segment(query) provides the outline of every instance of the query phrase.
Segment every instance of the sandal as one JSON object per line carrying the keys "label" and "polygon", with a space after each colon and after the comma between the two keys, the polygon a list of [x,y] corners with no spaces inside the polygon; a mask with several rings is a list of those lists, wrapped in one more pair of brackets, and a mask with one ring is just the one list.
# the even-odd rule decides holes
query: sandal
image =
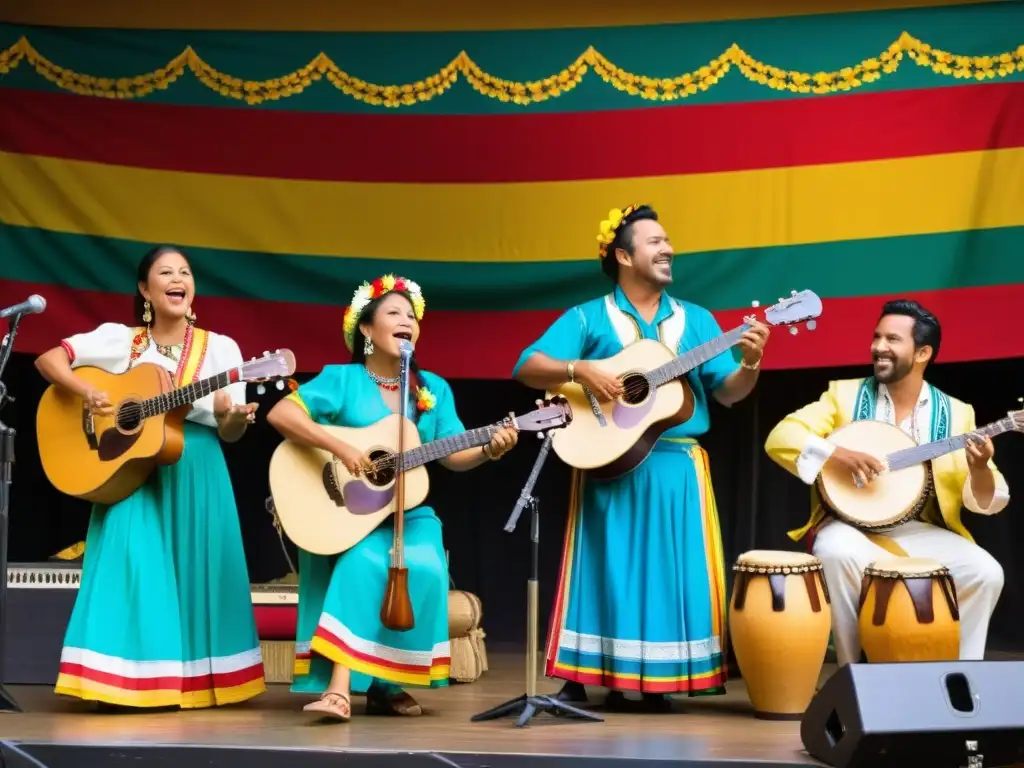
{"label": "sandal", "polygon": [[417,716],[422,715],[423,711],[418,702],[408,693],[395,686],[392,691],[384,690],[376,686],[371,686],[366,695],[366,714],[371,715],[384,715]]}
{"label": "sandal", "polygon": [[319,699],[304,706],[303,711],[316,713],[326,718],[343,722],[348,722],[351,717],[351,701],[349,695],[328,691],[321,695]]}

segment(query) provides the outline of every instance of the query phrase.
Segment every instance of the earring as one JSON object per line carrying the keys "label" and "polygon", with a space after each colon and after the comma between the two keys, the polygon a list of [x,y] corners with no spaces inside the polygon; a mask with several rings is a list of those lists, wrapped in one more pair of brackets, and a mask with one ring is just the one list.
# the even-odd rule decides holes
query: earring
{"label": "earring", "polygon": [[148,299],[144,301],[144,306],[142,318],[145,324],[149,325],[152,321],[151,303]]}
{"label": "earring", "polygon": [[194,312],[190,307],[186,315],[186,320],[189,325],[194,326],[196,322],[196,316]]}
{"label": "earring", "polygon": [[368,337],[364,337],[364,341],[363,350],[365,356],[369,356],[373,354],[374,348],[372,340]]}

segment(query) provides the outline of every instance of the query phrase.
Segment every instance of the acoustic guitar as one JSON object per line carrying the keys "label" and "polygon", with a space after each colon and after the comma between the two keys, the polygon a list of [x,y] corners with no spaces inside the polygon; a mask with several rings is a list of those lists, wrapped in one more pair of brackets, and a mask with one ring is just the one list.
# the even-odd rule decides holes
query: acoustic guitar
{"label": "acoustic guitar", "polygon": [[838,446],[872,455],[880,460],[885,470],[862,487],[849,471],[831,464],[824,466],[816,482],[823,501],[837,517],[853,526],[869,532],[890,529],[916,517],[922,510],[931,492],[932,480],[927,462],[939,457],[964,448],[970,435],[993,437],[1012,431],[1024,432],[1024,410],[1008,412],[1007,417],[969,433],[923,444],[919,444],[900,428],[883,421],[857,420],[838,428],[829,435],[828,441]]}
{"label": "acoustic guitar", "polygon": [[[269,471],[271,497],[281,528],[297,546],[314,554],[333,555],[346,551],[367,536],[395,511],[396,449],[400,416],[393,414],[364,429],[319,425],[336,438],[363,451],[373,463],[374,470],[354,478],[331,452],[287,441],[281,443],[272,455]],[[430,486],[425,464],[467,449],[486,445],[499,428],[513,428],[521,432],[543,433],[549,430],[562,428],[572,421],[572,411],[563,397],[538,402],[536,410],[519,415],[511,414],[500,422],[422,444],[415,424],[409,419],[404,420],[404,444],[409,447],[403,453],[404,485],[404,510],[413,509],[425,500]]]}
{"label": "acoustic guitar", "polygon": [[[693,390],[684,376],[702,364],[737,345],[754,318],[749,315],[741,325],[679,356],[660,341],[645,339],[634,342],[611,358],[586,361],[618,377],[623,387],[623,394],[615,401],[601,403],[579,383],[567,383],[547,394],[548,398],[558,394],[567,399],[575,414],[573,422],[553,437],[552,448],[562,461],[597,478],[608,479],[620,476],[632,470],[646,459],[660,435],[670,428],[684,423],[692,417],[694,406]],[[814,293],[805,289],[764,310],[764,322],[772,326],[791,326],[791,333],[797,332],[797,324],[806,321],[808,330],[814,330],[814,321],[822,312],[821,299]]]}
{"label": "acoustic guitar", "polygon": [[38,407],[36,425],[39,452],[44,472],[51,483],[62,493],[98,504],[113,504],[129,496],[143,484],[156,466],[173,464],[180,459],[184,446],[184,422],[192,403],[231,384],[242,382],[261,382],[292,375],[295,369],[295,356],[286,349],[255,358],[237,367],[175,389],[167,371],[154,363],[142,363],[123,373],[113,374],[98,368],[85,366],[76,369],[74,373],[96,389],[107,393],[114,409],[110,416],[93,416],[81,397],[57,385],[51,385],[45,390]]}

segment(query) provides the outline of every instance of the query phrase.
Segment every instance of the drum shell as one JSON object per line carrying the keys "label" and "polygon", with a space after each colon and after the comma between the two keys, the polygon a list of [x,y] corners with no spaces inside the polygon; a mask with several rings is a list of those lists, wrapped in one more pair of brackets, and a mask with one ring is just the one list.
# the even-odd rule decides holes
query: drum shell
{"label": "drum shell", "polygon": [[[949,577],[940,575],[920,576],[910,574],[898,577],[864,574],[858,620],[861,647],[869,662],[880,663],[942,661],[958,660],[960,653],[960,623],[953,582]],[[923,609],[925,621],[918,617],[918,608]],[[916,608],[911,589],[918,593]],[[931,618],[928,622],[928,605],[929,601]]]}
{"label": "drum shell", "polygon": [[831,625],[831,610],[822,573],[819,569],[802,573],[751,573],[740,570],[736,573],[730,607],[730,630],[734,652],[757,717],[764,719],[799,719],[813,698],[825,657]]}

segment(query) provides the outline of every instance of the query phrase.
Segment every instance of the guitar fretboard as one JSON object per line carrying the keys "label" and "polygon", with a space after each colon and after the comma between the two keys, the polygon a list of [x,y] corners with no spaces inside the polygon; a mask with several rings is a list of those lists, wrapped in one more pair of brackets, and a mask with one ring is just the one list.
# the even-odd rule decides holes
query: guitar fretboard
{"label": "guitar fretboard", "polygon": [[195,382],[189,385],[169,391],[145,400],[141,403],[142,418],[149,418],[192,403],[214,392],[240,380],[238,370],[229,370]]}
{"label": "guitar fretboard", "polygon": [[748,328],[748,324],[743,324],[675,358],[671,361],[649,372],[648,377],[653,386],[657,387],[678,378],[739,343],[742,336]]}
{"label": "guitar fretboard", "polygon": [[969,437],[973,435],[982,435],[990,438],[1014,430],[1014,421],[1008,417],[969,433],[954,436],[944,440],[935,441],[894,452],[886,457],[891,471],[896,471],[937,458],[965,447]]}
{"label": "guitar fretboard", "polygon": [[407,471],[436,460],[470,448],[487,445],[499,427],[495,424],[466,431],[462,433],[433,441],[409,450],[405,451],[402,457],[401,467]]}

